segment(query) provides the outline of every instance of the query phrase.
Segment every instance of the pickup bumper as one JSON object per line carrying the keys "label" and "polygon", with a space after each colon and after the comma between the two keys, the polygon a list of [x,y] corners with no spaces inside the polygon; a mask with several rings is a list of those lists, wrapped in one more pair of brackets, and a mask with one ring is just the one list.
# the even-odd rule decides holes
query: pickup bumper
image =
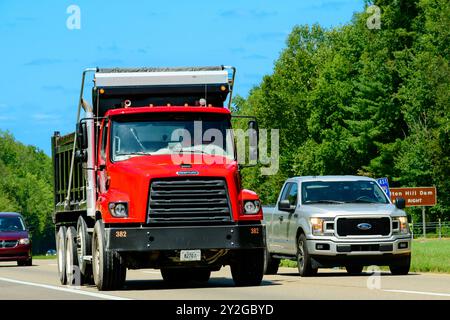
{"label": "pickup bumper", "polygon": [[369,241],[340,241],[311,239],[307,240],[308,251],[312,258],[315,265],[321,267],[336,267],[348,264],[375,265],[389,265],[399,263],[406,257],[411,254],[411,236],[408,237],[385,240],[374,241],[373,239]]}
{"label": "pickup bumper", "polygon": [[138,227],[134,228],[126,227],[121,228],[117,227],[105,227],[107,245],[107,250],[122,252],[148,252],[158,250],[202,249],[248,249],[265,248],[265,227],[260,224],[244,225],[208,226],[188,226],[166,227]]}

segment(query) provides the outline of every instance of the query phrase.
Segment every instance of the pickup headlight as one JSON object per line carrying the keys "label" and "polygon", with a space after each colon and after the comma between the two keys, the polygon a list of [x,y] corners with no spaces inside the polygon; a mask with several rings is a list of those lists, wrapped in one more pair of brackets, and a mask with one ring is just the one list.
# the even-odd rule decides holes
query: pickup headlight
{"label": "pickup headlight", "polygon": [[398,218],[399,224],[399,232],[403,234],[408,234],[409,232],[409,226],[408,222],[407,217],[400,217]]}
{"label": "pickup headlight", "polygon": [[321,235],[324,233],[324,229],[323,227],[324,223],[324,219],[320,218],[310,218],[310,220],[312,228],[312,233],[315,235]]}
{"label": "pickup headlight", "polygon": [[257,214],[260,210],[260,201],[258,200],[248,200],[244,202],[244,214]]}
{"label": "pickup headlight", "polygon": [[29,238],[23,238],[19,240],[19,244],[24,245],[28,245],[30,242]]}
{"label": "pickup headlight", "polygon": [[112,216],[119,218],[129,217],[128,216],[128,204],[124,202],[119,202],[115,203],[110,203],[109,206],[109,210]]}

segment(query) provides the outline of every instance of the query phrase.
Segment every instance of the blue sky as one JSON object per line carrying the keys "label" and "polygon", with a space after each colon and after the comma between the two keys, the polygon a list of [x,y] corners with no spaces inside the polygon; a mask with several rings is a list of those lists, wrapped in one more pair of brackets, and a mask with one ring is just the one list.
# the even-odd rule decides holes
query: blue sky
{"label": "blue sky", "polygon": [[[286,38],[294,25],[318,23],[326,27],[338,26],[349,22],[354,12],[363,10],[364,0],[305,0],[177,1],[60,1],[48,0],[26,1],[0,0],[0,37],[2,45],[0,51],[0,130],[9,130],[22,143],[35,145],[50,155],[50,137],[55,130],[66,134],[75,128],[76,109],[82,70],[87,67],[139,66],[233,65],[237,67],[236,92],[245,97],[251,88],[260,82],[263,75],[271,73],[274,62],[283,48]],[[66,11],[71,4],[79,6],[81,13],[81,29],[69,30],[65,24],[70,15]]]}

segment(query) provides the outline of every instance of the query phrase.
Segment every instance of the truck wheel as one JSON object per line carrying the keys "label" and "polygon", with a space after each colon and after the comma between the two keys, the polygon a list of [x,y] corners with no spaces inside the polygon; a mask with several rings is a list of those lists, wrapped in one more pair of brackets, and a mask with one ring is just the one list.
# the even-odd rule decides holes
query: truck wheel
{"label": "truck wheel", "polygon": [[92,242],[92,254],[93,258],[92,260],[94,281],[97,288],[101,291],[120,289],[124,284],[126,277],[126,268],[121,257],[117,253],[106,250],[106,240],[103,222],[99,219],[95,224]]}
{"label": "truck wheel", "polygon": [[78,285],[81,283],[75,283],[78,275],[79,278],[78,265],[78,260],[76,248],[76,232],[75,228],[71,226],[71,227],[67,228],[66,237],[66,265],[65,267],[67,283],[69,285]]}
{"label": "truck wheel", "polygon": [[252,250],[242,250],[236,251],[236,259],[232,262],[231,267],[231,271],[234,282],[236,286],[259,286],[262,280],[264,272],[264,249],[254,249]]}
{"label": "truck wheel", "polygon": [[398,262],[394,264],[391,264],[389,267],[392,275],[406,275],[410,272],[411,255],[406,255],[408,256],[404,258]]}
{"label": "truck wheel", "polygon": [[280,262],[281,260],[277,258],[273,258],[270,254],[266,248],[265,253],[265,270],[264,274],[269,275],[276,275],[278,271]]}
{"label": "truck wheel", "polygon": [[303,234],[302,233],[298,239],[297,252],[297,256],[298,270],[301,277],[307,277],[316,275],[318,270],[317,268],[313,268],[311,258],[308,252],[306,238],[307,237]]}
{"label": "truck wheel", "polygon": [[353,275],[358,275],[362,273],[364,266],[358,265],[349,265],[345,267],[348,274]]}
{"label": "truck wheel", "polygon": [[67,227],[61,226],[58,231],[56,235],[56,239],[57,259],[58,273],[60,281],[62,285],[66,285],[67,282],[66,273],[66,228]]}
{"label": "truck wheel", "polygon": [[84,256],[91,255],[92,243],[92,239],[91,235],[87,232],[87,225],[83,217],[80,216],[77,223],[77,253],[82,283],[93,284],[92,271],[92,265],[87,262],[89,261],[84,260]]}

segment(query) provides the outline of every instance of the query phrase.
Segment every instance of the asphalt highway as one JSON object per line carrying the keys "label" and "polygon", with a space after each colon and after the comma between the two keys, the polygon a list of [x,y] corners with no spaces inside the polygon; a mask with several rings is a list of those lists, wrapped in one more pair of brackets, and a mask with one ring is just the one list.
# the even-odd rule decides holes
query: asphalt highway
{"label": "asphalt highway", "polygon": [[94,286],[72,287],[60,285],[57,275],[57,269],[56,260],[35,260],[32,267],[18,267],[15,262],[0,262],[0,300],[10,299],[57,300],[90,300],[94,299],[131,300],[137,299],[152,300],[293,300],[317,299],[322,300],[355,300],[362,299],[366,300],[379,299],[385,300],[402,299],[445,299],[450,300],[450,275],[444,274],[418,273],[412,273],[407,276],[393,276],[388,272],[366,272],[358,276],[349,276],[344,270],[336,269],[321,269],[316,277],[306,278],[300,278],[294,268],[280,268],[278,275],[265,276],[262,285],[257,287],[234,287],[229,268],[223,268],[218,272],[214,272],[209,282],[205,284],[197,283],[190,283],[180,286],[172,287],[163,282],[159,270],[150,269],[138,270],[128,270],[127,279],[124,289],[117,291],[99,292]]}

